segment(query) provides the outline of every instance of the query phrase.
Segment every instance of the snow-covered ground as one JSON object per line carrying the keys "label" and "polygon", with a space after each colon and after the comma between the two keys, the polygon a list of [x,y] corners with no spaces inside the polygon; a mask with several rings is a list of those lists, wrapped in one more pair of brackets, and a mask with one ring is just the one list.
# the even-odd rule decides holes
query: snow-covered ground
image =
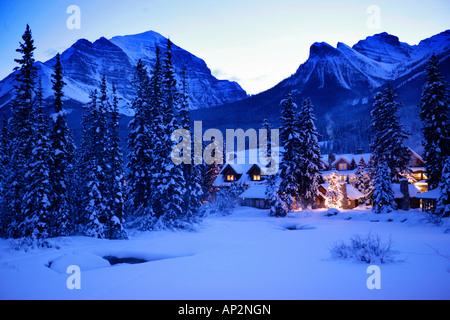
{"label": "snow-covered ground", "polygon": [[[102,240],[79,236],[57,239],[60,248],[48,248],[32,249],[27,252],[12,250],[10,240],[0,240],[0,299],[7,299],[244,299],[284,299],[450,299],[450,237],[448,220],[440,227],[427,222],[424,214],[416,210],[395,212],[378,216],[367,210],[352,210],[327,218],[323,210],[303,211],[296,212],[292,217],[280,218],[269,217],[266,210],[239,206],[231,216],[208,217],[199,225],[197,232],[130,232],[128,240]],[[330,254],[330,245],[341,240],[348,241],[353,234],[367,235],[369,232],[387,241],[391,236],[394,250],[398,251],[396,258],[403,261],[387,264],[379,264],[381,289],[368,289],[366,282],[371,275],[367,273],[368,263],[332,258]],[[80,289],[68,289],[66,280],[73,275],[66,272],[69,265],[78,265],[80,269]],[[149,261],[141,264],[117,264],[111,266],[104,256],[131,257]]]}

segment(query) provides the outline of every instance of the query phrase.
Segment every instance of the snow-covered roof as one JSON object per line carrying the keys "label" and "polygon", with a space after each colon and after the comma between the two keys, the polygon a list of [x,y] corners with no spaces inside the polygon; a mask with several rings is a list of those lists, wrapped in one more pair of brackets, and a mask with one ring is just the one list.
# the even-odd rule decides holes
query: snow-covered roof
{"label": "snow-covered roof", "polygon": [[240,195],[240,198],[261,199],[264,199],[265,197],[266,186],[265,184],[262,184],[258,185],[253,185],[251,186]]}
{"label": "snow-covered roof", "polygon": [[[254,184],[260,184],[264,181],[253,181],[252,178],[248,173],[251,167],[255,165],[256,164],[239,164],[227,163],[223,167],[215,180],[213,184],[214,187],[231,186],[232,183],[247,184],[247,185]],[[223,172],[227,167],[231,167],[236,173],[236,174],[241,175],[238,180],[232,181],[234,182],[226,181],[225,178],[226,178]]]}
{"label": "snow-covered roof", "polygon": [[321,171],[322,176],[327,177],[333,172],[336,172],[339,176],[346,175],[344,176],[349,176],[350,178],[355,176],[356,169],[352,170],[331,170]]}
{"label": "snow-covered roof", "polygon": [[[411,184],[408,184],[409,197],[412,198],[417,197],[418,194],[420,194],[420,190],[418,188]],[[403,195],[401,191],[400,190],[400,184],[392,184],[391,187],[394,192],[394,196],[396,199],[399,198],[403,198]]]}
{"label": "snow-covered roof", "polygon": [[[370,153],[363,153],[361,154],[335,154],[335,161],[330,165],[334,165],[341,160],[341,159],[345,161],[349,164],[351,164],[353,160],[354,160],[357,165],[361,159],[362,158],[366,164],[369,160],[371,155]],[[328,164],[329,162],[329,154],[324,154],[320,156],[324,162]]]}
{"label": "snow-covered roof", "polygon": [[440,195],[440,188],[435,188],[435,189],[422,193],[418,194],[416,197],[420,199],[438,199]]}

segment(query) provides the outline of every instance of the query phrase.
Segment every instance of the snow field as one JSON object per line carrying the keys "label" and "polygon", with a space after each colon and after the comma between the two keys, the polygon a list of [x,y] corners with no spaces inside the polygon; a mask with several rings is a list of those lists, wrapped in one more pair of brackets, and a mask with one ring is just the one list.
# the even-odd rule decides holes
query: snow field
{"label": "snow field", "polygon": [[[450,233],[445,232],[449,224],[445,220],[443,227],[424,222],[424,213],[413,210],[407,212],[399,211],[377,215],[366,209],[345,211],[331,217],[325,217],[325,210],[299,211],[287,218],[275,218],[267,215],[267,211],[248,207],[238,207],[231,216],[209,216],[199,226],[196,232],[167,231],[149,232],[129,232],[129,240],[104,240],[78,236],[54,239],[60,244],[61,249],[47,248],[17,251],[10,248],[9,240],[0,239],[0,299],[7,299],[195,299],[280,299],[284,300],[311,299],[450,299]],[[335,259],[330,256],[330,247],[334,241],[347,240],[354,234],[365,235],[369,233],[379,235],[385,242],[391,237],[400,262],[379,265],[381,273],[381,289],[368,290],[366,283],[369,276],[366,263]],[[81,270],[81,289],[67,289],[66,282],[70,274],[66,273],[67,265],[78,264]],[[133,257],[149,261],[141,264],[120,264],[111,266],[103,257],[108,255],[120,258]]]}

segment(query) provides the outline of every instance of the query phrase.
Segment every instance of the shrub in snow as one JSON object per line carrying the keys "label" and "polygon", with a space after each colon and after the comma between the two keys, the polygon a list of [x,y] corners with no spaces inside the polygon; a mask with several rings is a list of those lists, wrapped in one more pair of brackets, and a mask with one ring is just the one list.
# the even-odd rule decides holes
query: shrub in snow
{"label": "shrub in snow", "polygon": [[325,213],[325,214],[327,217],[336,215],[341,212],[338,209],[334,208],[329,208]]}
{"label": "shrub in snow", "polygon": [[60,240],[57,240],[49,238],[37,238],[29,236],[31,237],[26,237],[14,239],[11,239],[9,243],[10,248],[17,251],[24,250],[22,251],[28,252],[29,250],[41,248],[51,248],[60,249],[61,247]]}
{"label": "shrub in snow", "polygon": [[201,207],[201,215],[212,215],[216,214],[221,215],[230,215],[239,204],[239,196],[244,190],[244,186],[237,183],[233,183],[230,188],[222,188],[217,192],[214,200]]}
{"label": "shrub in snow", "polygon": [[332,244],[330,251],[333,257],[343,259],[351,259],[362,262],[371,263],[387,263],[396,261],[394,257],[396,253],[392,248],[392,240],[390,239],[384,243],[378,235],[373,235],[369,233],[366,237],[358,234],[353,236],[348,243],[341,241]]}

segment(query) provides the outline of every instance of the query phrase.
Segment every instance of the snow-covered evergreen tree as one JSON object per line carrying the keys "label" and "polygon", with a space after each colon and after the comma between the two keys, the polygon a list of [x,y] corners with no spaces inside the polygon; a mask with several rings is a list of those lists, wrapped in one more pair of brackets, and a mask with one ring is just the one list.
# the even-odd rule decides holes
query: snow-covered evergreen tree
{"label": "snow-covered evergreen tree", "polygon": [[52,87],[55,99],[53,104],[54,112],[50,117],[53,119],[51,132],[52,156],[53,161],[50,172],[50,181],[52,190],[51,201],[51,209],[55,218],[52,222],[54,226],[53,231],[55,232],[54,236],[61,235],[67,235],[70,233],[71,225],[75,221],[71,221],[72,206],[71,195],[68,188],[73,187],[73,165],[75,148],[72,133],[68,126],[66,116],[66,112],[63,108],[63,88],[66,84],[63,80],[63,72],[59,52],[56,56],[56,62],[54,66],[54,72],[52,75]]}
{"label": "snow-covered evergreen tree", "polygon": [[371,191],[370,175],[368,171],[366,169],[364,161],[362,157],[358,163],[357,168],[355,172],[355,178],[352,184],[355,188],[363,194],[365,198],[367,198]]}
{"label": "snow-covered evergreen tree", "polygon": [[314,123],[316,119],[312,112],[313,106],[309,98],[305,98],[301,109],[298,116],[299,117],[300,133],[300,165],[301,167],[298,178],[299,182],[299,196],[300,202],[303,208],[310,206],[314,206],[316,200],[320,178],[321,178],[320,170],[322,169],[320,147],[318,143],[318,133]]}
{"label": "snow-covered evergreen tree", "polygon": [[5,185],[5,203],[7,206],[5,213],[6,237],[20,237],[18,226],[24,219],[22,208],[22,199],[24,195],[24,176],[26,171],[27,161],[30,160],[32,147],[31,143],[33,116],[33,99],[36,75],[36,69],[34,65],[33,52],[35,48],[30,29],[27,24],[25,32],[22,37],[23,41],[20,46],[16,51],[22,54],[22,59],[14,59],[21,66],[14,69],[19,71],[16,76],[15,95],[12,105],[12,115],[10,119],[10,143],[11,149],[8,174]]}
{"label": "snow-covered evergreen tree", "polygon": [[450,217],[450,155],[444,161],[439,188],[440,188],[440,195],[438,199],[437,198],[437,203],[435,213],[443,217]]}
{"label": "snow-covered evergreen tree", "polygon": [[39,82],[36,99],[36,122],[33,126],[33,132],[32,141],[33,147],[28,169],[24,177],[26,182],[24,197],[21,199],[23,202],[23,214],[24,218],[19,224],[18,229],[22,237],[27,237],[33,241],[40,240],[47,238],[55,233],[53,224],[54,214],[51,209],[51,200],[50,167],[52,162],[51,145],[49,135],[48,116],[43,112],[42,91],[41,82]]}
{"label": "snow-covered evergreen tree", "polygon": [[20,65],[14,68],[17,72],[15,80],[15,96],[12,102],[12,115],[10,121],[11,147],[11,158],[9,164],[9,174],[6,184],[8,188],[5,195],[9,214],[7,233],[8,237],[21,237],[25,234],[17,227],[25,220],[23,199],[25,195],[26,187],[32,182],[25,178],[32,157],[33,147],[33,125],[35,122],[34,103],[36,79],[37,75],[35,66],[34,51],[35,49],[30,27],[27,25],[19,47],[16,51],[22,55],[21,58],[14,60]]}
{"label": "snow-covered evergreen tree", "polygon": [[108,159],[109,165],[108,175],[109,203],[110,213],[108,217],[108,239],[123,239],[127,238],[126,232],[123,227],[123,217],[124,201],[123,194],[124,184],[123,161],[123,155],[119,135],[119,124],[118,99],[115,86],[113,84],[112,91],[112,100],[110,114],[108,123],[109,129],[109,139],[107,148],[108,152]]}
{"label": "snow-covered evergreen tree", "polygon": [[428,177],[427,182],[430,190],[438,187],[440,180],[445,158],[450,156],[450,137],[449,104],[448,86],[442,73],[439,68],[439,62],[436,56],[432,55],[428,63],[426,70],[426,82],[423,88],[420,107],[420,117],[422,121],[422,129],[424,137],[423,146],[424,144],[424,158]]}
{"label": "snow-covered evergreen tree", "polygon": [[89,236],[104,238],[108,237],[107,231],[108,231],[107,225],[110,212],[110,197],[107,181],[107,174],[109,170],[106,157],[103,156],[107,153],[108,141],[107,118],[106,113],[108,109],[107,103],[106,84],[102,81],[99,98],[97,100],[97,94],[95,91],[91,97],[91,101],[88,105],[87,111],[89,112],[85,119],[89,121],[84,137],[84,149],[86,152],[84,155],[85,175],[85,190],[82,194],[86,197],[85,202],[85,216],[84,233]]}
{"label": "snow-covered evergreen tree", "polygon": [[373,138],[371,146],[372,150],[372,156],[377,167],[380,162],[386,162],[392,174],[407,176],[410,171],[409,167],[410,157],[410,150],[404,145],[404,141],[409,134],[400,123],[398,111],[402,104],[396,101],[398,96],[392,86],[389,82],[383,92],[375,94],[375,100],[371,114],[371,127]]}
{"label": "snow-covered evergreen tree", "polygon": [[8,237],[7,231],[8,227],[8,224],[11,219],[10,213],[8,209],[7,198],[8,185],[7,184],[8,180],[7,179],[10,175],[10,168],[9,164],[11,156],[10,147],[10,136],[7,118],[4,116],[0,133],[0,196],[0,237]]}
{"label": "snow-covered evergreen tree", "polygon": [[343,205],[343,194],[339,180],[337,171],[333,170],[330,174],[329,181],[328,180],[329,185],[325,196],[325,206],[328,208],[341,209]]}
{"label": "snow-covered evergreen tree", "polygon": [[179,221],[183,214],[183,196],[186,191],[186,183],[181,166],[174,163],[171,158],[171,153],[173,148],[178,142],[171,139],[172,134],[178,127],[178,123],[176,115],[176,111],[178,108],[179,98],[172,58],[171,45],[170,39],[168,41],[165,56],[163,60],[163,93],[164,101],[160,115],[161,115],[159,123],[161,135],[161,139],[158,146],[159,152],[158,162],[160,160],[160,179],[156,185],[157,193],[163,196],[161,206],[162,211],[157,214],[160,218],[161,227],[176,228],[180,227]]}
{"label": "snow-covered evergreen tree", "polygon": [[[190,222],[194,222],[198,217],[197,213],[200,206],[203,194],[201,183],[201,178],[202,170],[201,164],[196,164],[197,159],[194,159],[195,155],[192,151],[192,140],[191,143],[186,144],[186,152],[191,155],[191,163],[189,164],[182,163],[184,179],[186,184],[185,188],[186,190],[184,197],[184,206],[183,210],[186,221]],[[187,71],[185,67],[182,72],[182,88],[179,107],[180,128],[190,131],[189,97],[187,89]]]}
{"label": "snow-covered evergreen tree", "polygon": [[[151,173],[153,161],[152,154],[152,148],[155,148],[155,143],[151,139],[151,128],[149,108],[149,78],[143,62],[139,59],[136,69],[133,84],[135,91],[135,97],[132,104],[135,114],[129,124],[128,147],[129,151],[128,158],[127,195],[128,201],[128,206],[131,215],[143,215],[142,209],[150,206],[152,202],[151,185],[152,173]],[[156,58],[159,59],[159,53]]]}
{"label": "snow-covered evergreen tree", "polygon": [[281,117],[282,125],[280,135],[282,145],[284,149],[282,161],[281,160],[279,171],[279,185],[277,191],[277,199],[279,199],[274,210],[276,216],[284,216],[293,210],[296,204],[296,198],[298,198],[300,185],[299,184],[298,177],[301,171],[301,151],[300,144],[301,135],[300,128],[296,114],[297,106],[291,92],[289,92],[286,98],[281,101],[281,109],[282,107]]}
{"label": "snow-covered evergreen tree", "polygon": [[377,168],[376,173],[374,184],[374,190],[372,198],[373,202],[373,211],[376,213],[387,213],[392,211],[396,209],[396,205],[394,199],[394,193],[392,189],[391,181],[391,177],[387,163],[384,161],[379,163]]}

